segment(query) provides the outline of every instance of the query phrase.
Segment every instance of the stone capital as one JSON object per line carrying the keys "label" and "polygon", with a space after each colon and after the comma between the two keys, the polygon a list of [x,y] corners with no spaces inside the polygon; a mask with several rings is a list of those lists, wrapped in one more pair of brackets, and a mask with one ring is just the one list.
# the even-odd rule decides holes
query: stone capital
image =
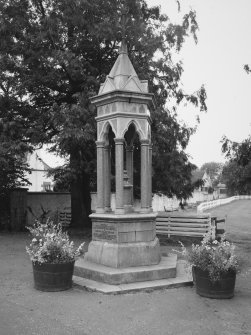
{"label": "stone capital", "polygon": [[146,139],[144,139],[140,141],[141,145],[144,146],[150,146],[151,144],[150,140]]}
{"label": "stone capital", "polygon": [[129,152],[133,152],[133,148],[134,150],[133,145],[127,145],[126,147],[126,151]]}
{"label": "stone capital", "polygon": [[96,147],[99,148],[104,148],[105,144],[105,142],[103,141],[96,141],[95,144],[96,142]]}
{"label": "stone capital", "polygon": [[114,139],[115,145],[123,145],[125,141],[124,138],[116,138]]}

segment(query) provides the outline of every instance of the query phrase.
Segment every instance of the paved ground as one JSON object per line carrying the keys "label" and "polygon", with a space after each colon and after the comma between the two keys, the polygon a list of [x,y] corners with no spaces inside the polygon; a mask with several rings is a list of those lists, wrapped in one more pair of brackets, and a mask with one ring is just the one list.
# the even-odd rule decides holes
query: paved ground
{"label": "paved ground", "polygon": [[230,300],[213,300],[197,296],[194,289],[190,287],[124,295],[105,295],[84,291],[75,287],[69,291],[52,293],[36,291],[33,287],[32,270],[30,262],[24,250],[29,237],[25,234],[0,234],[0,335],[49,335],[53,334],[68,335],[104,335],[167,335],[171,334],[186,335],[222,335],[251,334],[251,242],[251,201],[237,201],[232,204],[210,211],[220,216],[228,215],[227,224],[229,235],[237,244],[237,248],[243,259],[242,263],[243,271],[237,278],[235,297]]}

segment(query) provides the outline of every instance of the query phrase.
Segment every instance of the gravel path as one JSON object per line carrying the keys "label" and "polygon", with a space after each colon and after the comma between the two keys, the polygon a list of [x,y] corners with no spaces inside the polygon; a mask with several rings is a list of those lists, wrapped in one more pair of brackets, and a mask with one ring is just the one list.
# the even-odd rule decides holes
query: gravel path
{"label": "gravel path", "polygon": [[68,291],[51,293],[36,291],[33,287],[32,269],[31,264],[25,252],[25,246],[29,239],[28,234],[0,234],[0,335],[49,335],[53,334],[68,335],[165,335],[198,335],[224,335],[251,334],[251,202],[245,201],[237,201],[229,205],[210,211],[219,216],[227,215],[228,236],[236,242],[238,251],[242,255],[243,272],[237,276],[235,298],[228,300],[215,300],[199,297],[192,287],[155,291],[148,293],[142,293],[119,295],[104,295],[81,290],[76,287]]}

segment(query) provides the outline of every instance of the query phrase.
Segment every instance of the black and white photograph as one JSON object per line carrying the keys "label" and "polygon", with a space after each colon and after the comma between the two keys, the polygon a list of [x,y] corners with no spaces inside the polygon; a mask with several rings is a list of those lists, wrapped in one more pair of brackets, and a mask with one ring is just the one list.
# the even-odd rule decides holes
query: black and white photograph
{"label": "black and white photograph", "polygon": [[251,335],[251,60],[251,0],[0,0],[0,335],[146,335]]}

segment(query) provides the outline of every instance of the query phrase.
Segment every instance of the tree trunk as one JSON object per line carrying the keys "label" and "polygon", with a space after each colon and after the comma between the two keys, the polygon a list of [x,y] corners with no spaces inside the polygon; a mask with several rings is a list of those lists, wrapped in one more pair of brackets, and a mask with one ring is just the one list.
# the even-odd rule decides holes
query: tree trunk
{"label": "tree trunk", "polygon": [[75,152],[70,155],[70,163],[71,167],[75,173],[74,178],[71,184],[71,210],[72,216],[71,223],[71,227],[85,229],[91,228],[91,221],[89,217],[91,213],[91,199],[89,181],[89,176],[84,171],[80,171],[80,156],[78,152]]}

